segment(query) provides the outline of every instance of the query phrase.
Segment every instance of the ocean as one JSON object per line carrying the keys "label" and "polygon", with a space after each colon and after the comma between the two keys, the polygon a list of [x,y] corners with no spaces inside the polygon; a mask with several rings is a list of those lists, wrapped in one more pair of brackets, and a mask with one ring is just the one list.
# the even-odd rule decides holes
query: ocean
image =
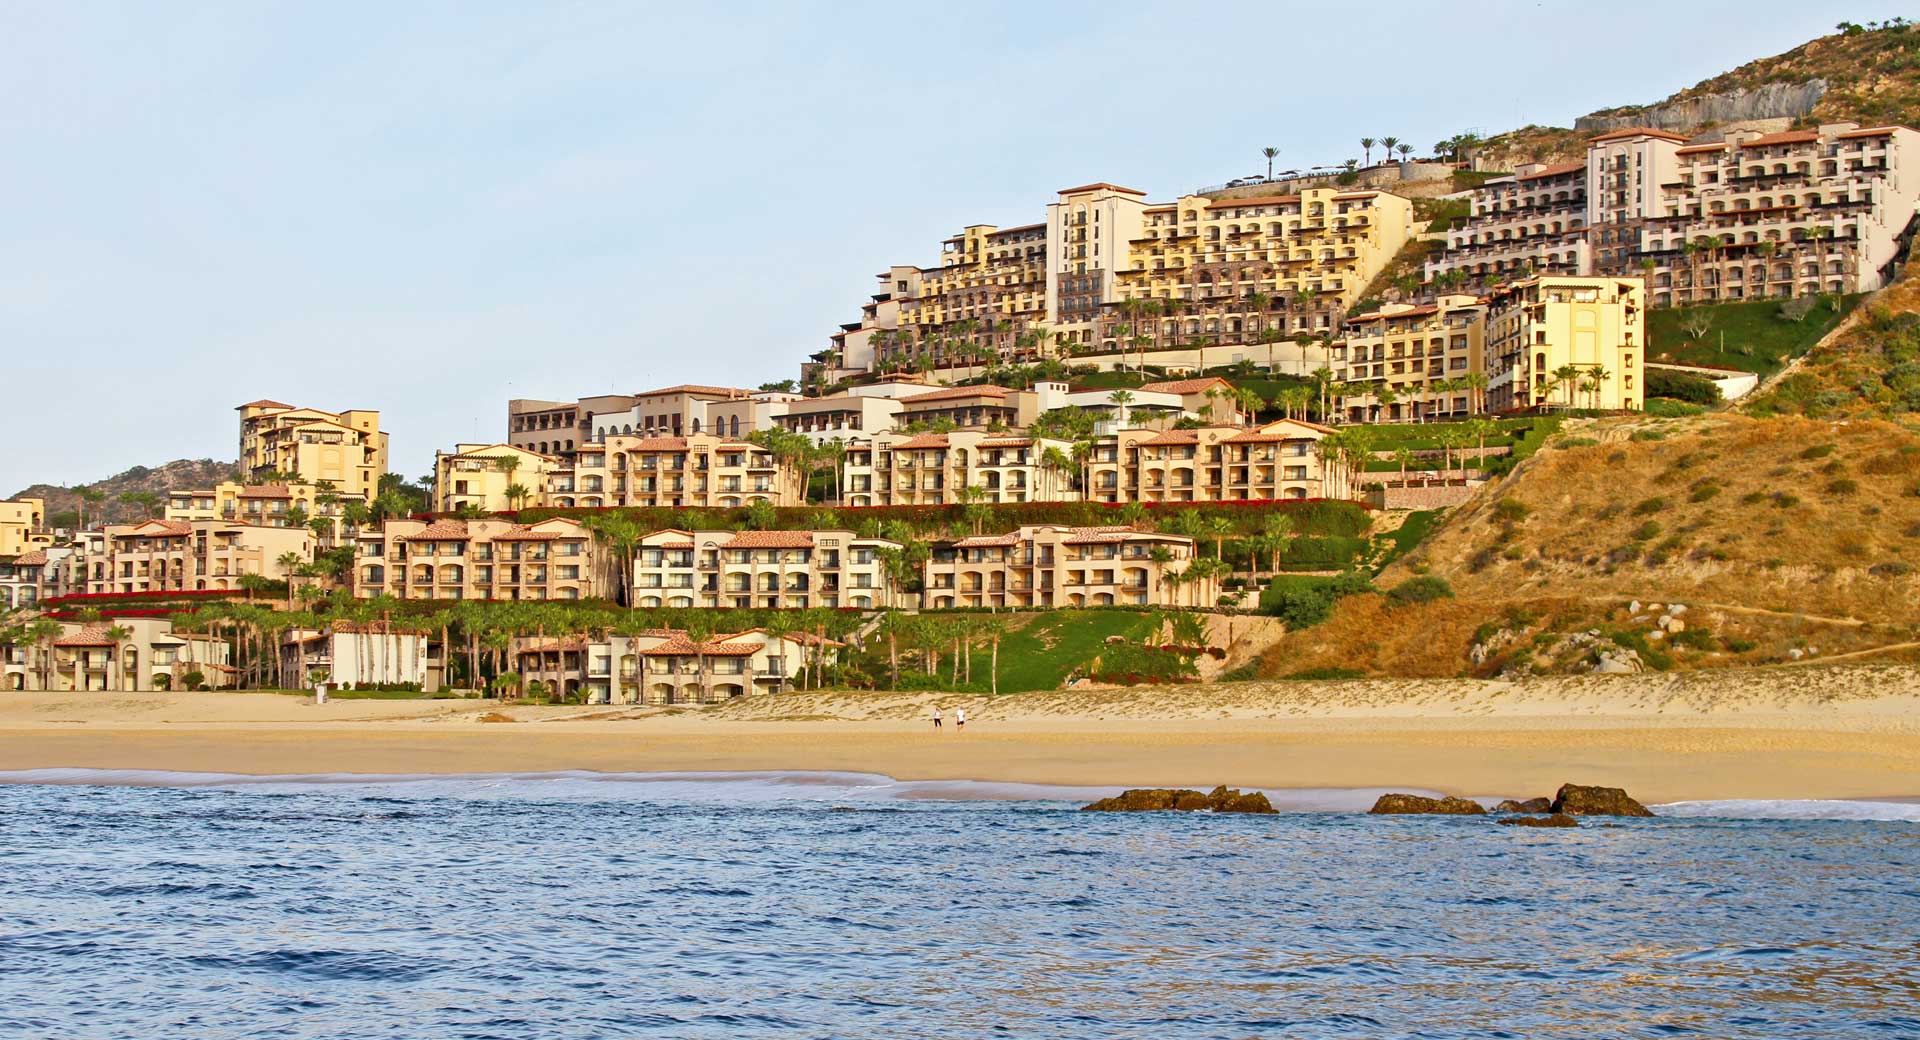
{"label": "ocean", "polygon": [[1659,820],[1588,821],[1576,831],[1499,827],[1485,819],[1364,816],[1372,792],[1274,792],[1289,812],[1270,817],[1078,813],[1081,801],[1110,792],[962,783],[901,783],[857,774],[260,778],[48,769],[0,776],[0,1036],[44,1038],[682,1038],[1919,1037],[1920,804],[1859,802],[1722,802],[1658,806]]}

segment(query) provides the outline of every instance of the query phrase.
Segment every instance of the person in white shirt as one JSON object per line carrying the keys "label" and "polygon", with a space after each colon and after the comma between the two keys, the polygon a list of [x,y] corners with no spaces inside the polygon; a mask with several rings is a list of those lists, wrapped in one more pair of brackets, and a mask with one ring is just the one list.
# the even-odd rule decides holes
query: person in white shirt
{"label": "person in white shirt", "polygon": [[937,729],[942,727],[942,714],[940,709],[936,707],[933,711],[932,716],[932,721],[933,727]]}
{"label": "person in white shirt", "polygon": [[963,708],[961,709],[956,709],[955,715],[956,721],[956,728],[963,728],[965,723],[965,713]]}

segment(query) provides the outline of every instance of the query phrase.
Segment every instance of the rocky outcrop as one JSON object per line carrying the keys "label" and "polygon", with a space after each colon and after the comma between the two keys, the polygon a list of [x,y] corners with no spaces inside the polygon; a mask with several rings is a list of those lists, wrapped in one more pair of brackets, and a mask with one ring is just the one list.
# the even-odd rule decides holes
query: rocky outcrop
{"label": "rocky outcrop", "polygon": [[1187,789],[1133,789],[1115,797],[1104,799],[1083,807],[1083,811],[1206,811],[1232,813],[1272,814],[1276,812],[1265,795],[1258,792],[1245,792],[1221,786],[1208,793]]}
{"label": "rocky outcrop", "polygon": [[1504,817],[1495,822],[1500,825],[1513,826],[1558,828],[1577,827],[1578,823],[1574,817],[1566,814],[1556,813],[1550,815],[1540,816],[1529,815]]}
{"label": "rocky outcrop", "polygon": [[1557,792],[1550,807],[1554,813],[1576,816],[1606,816],[1651,817],[1655,815],[1621,789],[1617,788],[1565,784]]}
{"label": "rocky outcrop", "polygon": [[1798,119],[1808,116],[1827,91],[1828,83],[1823,79],[1814,78],[1800,83],[1782,82],[1767,83],[1750,90],[1743,89],[1714,93],[1611,113],[1599,113],[1581,117],[1574,122],[1576,131],[1598,133],[1633,127],[1646,127],[1674,131],[1688,131],[1710,124],[1778,118]]}
{"label": "rocky outcrop", "polygon": [[1388,793],[1379,797],[1368,813],[1382,815],[1397,814],[1484,815],[1486,810],[1478,803],[1471,800],[1449,796],[1438,799],[1402,793]]}
{"label": "rocky outcrop", "polygon": [[1551,800],[1544,797],[1537,797],[1524,800],[1506,799],[1497,804],[1493,811],[1500,813],[1542,814],[1551,812]]}

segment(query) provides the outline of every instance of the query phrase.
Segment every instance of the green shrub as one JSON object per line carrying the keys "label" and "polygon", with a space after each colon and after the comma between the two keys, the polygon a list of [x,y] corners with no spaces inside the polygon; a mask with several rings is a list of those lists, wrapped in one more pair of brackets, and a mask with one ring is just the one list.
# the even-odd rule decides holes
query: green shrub
{"label": "green shrub", "polygon": [[1647,516],[1657,514],[1666,510],[1669,502],[1664,497],[1656,496],[1642,501],[1635,505],[1633,512],[1635,516]]}
{"label": "green shrub", "polygon": [[1832,481],[1827,485],[1826,490],[1830,495],[1845,496],[1855,494],[1859,486],[1856,480],[1849,478],[1840,478]]}
{"label": "green shrub", "polygon": [[1828,457],[1834,453],[1836,445],[1829,443],[1809,447],[1800,453],[1800,458],[1810,460]]}
{"label": "green shrub", "polygon": [[1689,501],[1697,503],[1707,501],[1717,496],[1723,490],[1719,485],[1711,483],[1703,483],[1693,489],[1689,497]]}
{"label": "green shrub", "polygon": [[1319,681],[1346,680],[1364,678],[1366,674],[1363,670],[1341,667],[1321,667],[1301,670],[1284,676],[1285,680]]}
{"label": "green shrub", "polygon": [[1662,430],[1644,429],[1635,431],[1629,438],[1633,441],[1661,441],[1666,439],[1666,435]]}
{"label": "green shrub", "polygon": [[1282,619],[1290,629],[1302,629],[1322,623],[1331,614],[1335,601],[1344,596],[1372,590],[1371,583],[1363,573],[1351,571],[1332,577],[1279,578],[1272,581],[1262,599],[1262,607],[1269,613]]}
{"label": "green shrub", "polygon": [[1773,504],[1779,508],[1785,509],[1797,506],[1801,502],[1796,495],[1782,491],[1772,494]]}
{"label": "green shrub", "polygon": [[1645,392],[1648,397],[1667,398],[1698,405],[1715,405],[1721,402],[1721,393],[1717,384],[1703,377],[1692,374],[1659,369],[1651,369],[1646,373]]}
{"label": "green shrub", "polygon": [[1754,640],[1730,637],[1726,641],[1726,648],[1733,653],[1746,653],[1752,651],[1758,645]]}
{"label": "green shrub", "polygon": [[1496,505],[1494,511],[1496,519],[1508,523],[1514,523],[1525,519],[1530,514],[1530,508],[1519,500],[1509,497],[1500,500]]}
{"label": "green shrub", "polygon": [[1444,578],[1434,575],[1427,575],[1410,579],[1394,587],[1387,595],[1390,602],[1397,604],[1425,603],[1445,598],[1452,598],[1454,594],[1449,584]]}
{"label": "green shrub", "polygon": [[1638,541],[1646,541],[1658,536],[1664,527],[1656,520],[1648,520],[1636,527],[1632,533],[1632,537]]}

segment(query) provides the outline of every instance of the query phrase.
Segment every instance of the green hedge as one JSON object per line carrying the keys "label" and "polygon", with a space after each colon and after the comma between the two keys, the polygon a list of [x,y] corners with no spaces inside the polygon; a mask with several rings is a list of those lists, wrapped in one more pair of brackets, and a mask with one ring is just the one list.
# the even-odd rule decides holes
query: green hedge
{"label": "green hedge", "polygon": [[1291,540],[1282,558],[1282,568],[1288,570],[1338,570],[1352,567],[1366,553],[1368,546],[1367,538],[1335,536],[1331,537],[1302,537]]}

